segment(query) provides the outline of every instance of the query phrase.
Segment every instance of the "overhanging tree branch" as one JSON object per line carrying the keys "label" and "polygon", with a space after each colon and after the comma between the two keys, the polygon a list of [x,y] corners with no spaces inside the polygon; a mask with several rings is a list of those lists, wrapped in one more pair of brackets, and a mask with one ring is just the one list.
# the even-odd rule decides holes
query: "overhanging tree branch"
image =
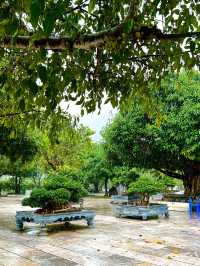
{"label": "overhanging tree branch", "polygon": [[[33,40],[31,36],[6,36],[0,39],[0,47],[9,49],[16,48],[25,49],[27,48],[38,49],[42,48],[54,50],[64,50],[81,49],[86,50],[105,46],[108,43],[113,41],[118,42],[124,38],[124,34],[126,34],[129,39],[136,43],[139,40],[153,40],[153,39],[169,41],[171,40],[176,41],[189,37],[200,37],[200,32],[192,32],[169,34],[164,33],[160,30],[155,27],[150,28],[146,26],[141,26],[136,29],[134,25],[136,25],[138,14],[137,14],[139,2],[131,1],[129,11],[127,15],[123,21],[115,27],[102,31],[95,33],[89,34],[77,35],[77,37],[52,37],[42,38],[37,40]],[[129,33],[125,33],[126,25],[130,20],[134,21],[132,28]],[[79,9],[83,7],[85,2],[81,3],[83,4],[77,6],[72,9],[73,10]]]}
{"label": "overhanging tree branch", "polygon": [[26,111],[20,112],[8,113],[4,114],[0,114],[0,118],[3,118],[16,116],[26,114],[36,113],[40,113],[43,111],[35,110],[28,110]]}
{"label": "overhanging tree branch", "polygon": [[172,172],[168,170],[159,169],[157,170],[164,174],[171,177],[182,180],[186,177],[185,176],[174,172]]}
{"label": "overhanging tree branch", "polygon": [[117,40],[122,38],[123,29],[125,25],[129,19],[134,19],[135,15],[135,1],[132,1],[130,5],[129,11],[127,15],[123,21],[118,25],[108,30],[103,31],[91,34],[78,35],[78,36],[74,38],[70,37],[62,37],[58,38],[52,37],[46,38],[42,38],[38,40],[32,40],[31,36],[7,36],[1,39],[0,40],[0,47],[3,48],[10,48],[8,49],[17,48],[23,49],[30,48],[37,49],[42,48],[54,50],[65,50],[80,49],[87,50],[93,48],[97,48],[105,45],[106,42],[113,40]]}
{"label": "overhanging tree branch", "polygon": [[[94,48],[103,47],[107,43],[114,41],[119,41],[123,39],[123,23],[109,30],[91,34],[79,36],[75,38],[65,37],[56,38],[52,37],[46,38],[42,38],[38,40],[32,40],[30,36],[16,36],[18,37],[6,36],[0,40],[0,47],[10,49],[14,48],[27,49],[25,48],[39,49],[41,48],[55,50],[64,50],[79,49],[88,50]],[[142,40],[141,41],[157,39],[157,40],[170,41],[178,41],[184,39],[188,37],[192,37],[196,38],[200,37],[200,32],[190,32],[170,34],[165,34],[160,30],[155,28],[142,27],[138,30],[135,30],[129,33],[129,37],[134,41]]]}

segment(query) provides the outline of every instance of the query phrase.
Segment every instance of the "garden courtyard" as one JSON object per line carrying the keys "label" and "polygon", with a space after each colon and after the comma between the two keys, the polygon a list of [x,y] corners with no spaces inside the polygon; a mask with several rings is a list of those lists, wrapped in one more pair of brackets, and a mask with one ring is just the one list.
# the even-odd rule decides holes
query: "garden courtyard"
{"label": "garden courtyard", "polygon": [[0,265],[10,266],[9,265],[21,266],[42,265],[47,266],[54,265],[58,266],[67,265],[71,266],[76,265],[106,266],[117,265],[131,266],[132,265],[174,265],[178,266],[187,265],[200,265],[200,253],[199,249],[200,243],[200,221],[196,219],[190,219],[187,210],[187,204],[183,203],[174,203],[169,205],[170,213],[170,219],[161,218],[145,221],[123,218],[115,218],[113,214],[109,199],[98,197],[87,197],[84,202],[84,208],[90,209],[96,211],[95,228],[87,228],[84,221],[72,222],[67,229],[61,224],[52,225],[48,226],[48,231],[47,235],[38,235],[39,227],[33,224],[25,224],[25,229],[22,233],[15,230],[15,216],[16,210],[25,210],[30,208],[21,206],[21,196],[0,197]]}
{"label": "garden courtyard", "polygon": [[[190,265],[200,265],[200,1],[158,0],[154,1],[126,0],[0,0],[0,266],[26,266],[37,265],[50,266],[75,265],[90,266],[169,265],[173,266]],[[151,202],[152,198],[163,199],[162,204]],[[195,210],[197,217],[189,217]],[[112,202],[117,204],[114,213]]]}

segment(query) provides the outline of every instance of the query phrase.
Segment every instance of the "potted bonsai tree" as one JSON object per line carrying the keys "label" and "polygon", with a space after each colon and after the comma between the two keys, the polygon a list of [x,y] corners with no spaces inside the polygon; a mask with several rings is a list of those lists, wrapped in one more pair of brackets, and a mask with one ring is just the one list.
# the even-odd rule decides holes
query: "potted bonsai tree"
{"label": "potted bonsai tree", "polygon": [[132,194],[133,193],[140,195],[140,198],[132,205],[117,206],[115,210],[116,216],[132,217],[146,219],[150,217],[157,217],[160,215],[164,215],[168,218],[168,208],[166,204],[150,204],[149,201],[151,195],[165,191],[165,185],[163,181],[152,177],[150,173],[145,173],[139,177],[135,182],[130,183],[128,190],[128,193]]}
{"label": "potted bonsai tree", "polygon": [[149,174],[143,174],[143,175],[139,177],[136,181],[131,183],[129,186],[128,192],[131,193],[136,193],[140,195],[140,200],[139,204],[142,206],[148,206],[150,197],[151,196],[161,192],[165,191],[166,188],[164,183],[162,179],[158,179],[154,178]]}
{"label": "potted bonsai tree", "polygon": [[22,205],[27,206],[36,207],[41,208],[35,211],[38,213],[51,213],[77,210],[77,208],[72,207],[71,203],[77,203],[83,196],[87,195],[87,192],[83,186],[79,181],[75,180],[64,175],[51,175],[44,179],[43,184],[41,188],[34,188],[31,193],[30,197],[22,199]]}
{"label": "potted bonsai tree", "polygon": [[88,210],[84,210],[72,206],[72,203],[77,202],[84,196],[88,193],[87,192],[81,182],[63,174],[58,174],[49,176],[43,180],[42,187],[33,189],[29,197],[22,199],[22,205],[34,207],[39,208],[33,211],[18,211],[16,214],[16,226],[17,230],[23,230],[23,222],[32,222],[39,223],[43,229],[46,225],[46,224],[58,222],[65,222],[66,225],[70,221],[84,219],[87,221],[88,226],[93,226],[93,220],[95,216],[94,212]]}

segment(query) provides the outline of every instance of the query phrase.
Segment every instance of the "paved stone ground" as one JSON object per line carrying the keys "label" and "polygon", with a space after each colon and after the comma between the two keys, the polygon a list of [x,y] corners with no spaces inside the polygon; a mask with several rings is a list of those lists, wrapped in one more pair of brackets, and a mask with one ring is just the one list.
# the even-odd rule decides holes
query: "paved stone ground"
{"label": "paved stone ground", "polygon": [[74,266],[82,265],[93,266],[120,266],[122,265],[127,266],[138,265],[142,266],[159,265],[173,265],[177,266],[188,265],[200,265],[200,220],[196,219],[189,219],[185,205],[173,204],[171,207],[177,211],[170,211],[170,219],[163,218],[156,220],[143,221],[121,218],[121,219],[113,217],[111,208],[107,199],[87,198],[85,205],[89,208],[97,211],[96,222],[96,227],[92,229],[87,228],[84,222],[73,223],[67,230],[63,225],[49,226],[49,232],[47,236],[37,236],[38,227],[33,224],[26,224],[24,232],[20,233],[15,230],[15,211],[23,209],[20,204],[21,198],[10,196],[6,198],[0,198],[0,265],[30,266],[34,265],[53,266],[61,266],[65,265]]}

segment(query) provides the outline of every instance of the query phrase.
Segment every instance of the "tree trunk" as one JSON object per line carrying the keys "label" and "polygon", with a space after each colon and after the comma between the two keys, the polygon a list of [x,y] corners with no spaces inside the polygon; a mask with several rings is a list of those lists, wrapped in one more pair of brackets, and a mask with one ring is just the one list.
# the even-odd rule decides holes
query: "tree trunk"
{"label": "tree trunk", "polygon": [[108,178],[105,178],[105,196],[108,196]]}
{"label": "tree trunk", "polygon": [[19,177],[15,177],[15,194],[20,194],[21,190],[21,178]]}
{"label": "tree trunk", "polygon": [[99,193],[99,183],[94,183],[94,193]]}
{"label": "tree trunk", "polygon": [[200,194],[200,176],[188,176],[190,177],[186,177],[183,181],[184,189],[184,195],[187,196],[192,196],[198,194]]}

